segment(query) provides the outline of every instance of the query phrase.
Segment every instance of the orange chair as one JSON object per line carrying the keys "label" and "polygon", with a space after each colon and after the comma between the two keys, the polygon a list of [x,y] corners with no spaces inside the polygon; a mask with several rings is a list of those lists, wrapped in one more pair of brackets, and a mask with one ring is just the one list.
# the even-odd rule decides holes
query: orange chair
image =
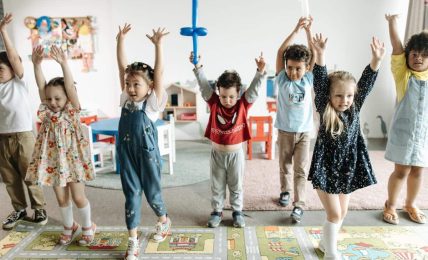
{"label": "orange chair", "polygon": [[277,110],[277,105],[276,100],[272,101],[267,101],[267,109],[269,113],[274,112],[278,111]]}
{"label": "orange chair", "polygon": [[[252,160],[252,142],[265,142],[265,147],[267,156],[270,161],[272,159],[272,155],[271,151],[272,147],[272,133],[273,129],[272,124],[272,116],[250,116],[249,121],[249,126],[251,133],[251,139],[247,141],[247,148],[248,160]],[[265,128],[268,125],[268,130],[266,133]]]}
{"label": "orange chair", "polygon": [[91,116],[81,117],[80,119],[81,123],[83,123],[87,125],[89,125],[94,122],[98,121],[97,115],[93,115]]}

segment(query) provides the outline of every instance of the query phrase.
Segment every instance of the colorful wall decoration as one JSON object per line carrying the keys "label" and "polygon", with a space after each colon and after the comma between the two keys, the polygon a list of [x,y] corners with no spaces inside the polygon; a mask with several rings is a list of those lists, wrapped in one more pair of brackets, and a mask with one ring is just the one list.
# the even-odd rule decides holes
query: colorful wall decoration
{"label": "colorful wall decoration", "polygon": [[94,18],[90,16],[84,17],[54,17],[42,16],[38,18],[28,16],[24,20],[24,24],[30,31],[30,35],[27,39],[31,40],[32,48],[40,44],[44,49],[45,58],[49,58],[50,47],[54,44],[64,50],[70,59],[82,59],[82,71],[85,72],[94,71],[93,65],[94,51]]}

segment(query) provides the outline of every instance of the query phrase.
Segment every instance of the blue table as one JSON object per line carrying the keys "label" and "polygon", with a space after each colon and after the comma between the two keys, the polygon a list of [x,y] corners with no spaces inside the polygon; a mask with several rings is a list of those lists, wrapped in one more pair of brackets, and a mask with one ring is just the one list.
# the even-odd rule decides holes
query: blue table
{"label": "blue table", "polygon": [[[114,136],[116,145],[117,148],[117,146],[119,138],[119,134],[118,130],[119,120],[121,118],[113,118],[109,119],[105,119],[94,122],[90,124],[92,131],[93,141],[97,140],[97,135],[101,135],[99,134],[105,135]],[[120,172],[120,164],[117,152],[116,155],[116,173],[119,174]]]}
{"label": "blue table", "polygon": [[[118,130],[119,120],[121,118],[109,118],[111,119],[106,119],[100,120],[90,124],[92,130],[93,140],[97,140],[97,135],[101,134],[104,135],[114,136],[116,145],[117,148],[119,138],[119,134]],[[118,153],[116,153],[116,173],[119,174],[120,172],[120,164],[118,156]],[[155,123],[156,126],[163,125],[165,121],[159,120],[158,119]]]}

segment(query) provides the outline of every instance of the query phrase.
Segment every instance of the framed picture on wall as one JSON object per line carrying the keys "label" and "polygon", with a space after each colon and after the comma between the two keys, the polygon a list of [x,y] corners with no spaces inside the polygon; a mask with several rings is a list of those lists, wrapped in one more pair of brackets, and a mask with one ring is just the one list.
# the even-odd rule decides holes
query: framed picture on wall
{"label": "framed picture on wall", "polygon": [[55,45],[59,47],[66,53],[68,58],[73,59],[81,59],[83,67],[81,71],[88,72],[95,69],[93,68],[94,48],[94,38],[93,17],[89,16],[85,17],[54,17],[42,16],[37,18],[29,16],[24,19],[24,24],[30,31],[29,39],[33,48],[39,45],[43,47],[45,58],[50,58],[49,55],[51,46]]}

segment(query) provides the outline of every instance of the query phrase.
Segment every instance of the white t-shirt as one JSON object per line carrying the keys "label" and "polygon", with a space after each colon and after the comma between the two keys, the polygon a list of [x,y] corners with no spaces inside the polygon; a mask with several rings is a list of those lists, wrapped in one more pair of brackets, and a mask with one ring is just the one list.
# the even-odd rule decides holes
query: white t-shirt
{"label": "white t-shirt", "polygon": [[33,126],[31,108],[29,98],[29,91],[27,86],[24,80],[17,77],[19,76],[15,76],[14,78],[4,83],[0,83],[0,133],[12,133],[19,132],[32,131],[32,124]]}
{"label": "white t-shirt", "polygon": [[[145,112],[151,121],[156,122],[159,118],[159,113],[163,111],[165,109],[167,101],[167,94],[165,90],[163,90],[163,97],[161,102],[159,104],[155,91],[151,91],[151,94],[146,98],[147,102]],[[134,102],[129,100],[128,101],[129,97],[126,91],[123,91],[120,98],[120,106],[123,107],[125,106],[127,102],[130,102],[139,109],[140,109],[141,111],[144,100],[140,102]]]}

